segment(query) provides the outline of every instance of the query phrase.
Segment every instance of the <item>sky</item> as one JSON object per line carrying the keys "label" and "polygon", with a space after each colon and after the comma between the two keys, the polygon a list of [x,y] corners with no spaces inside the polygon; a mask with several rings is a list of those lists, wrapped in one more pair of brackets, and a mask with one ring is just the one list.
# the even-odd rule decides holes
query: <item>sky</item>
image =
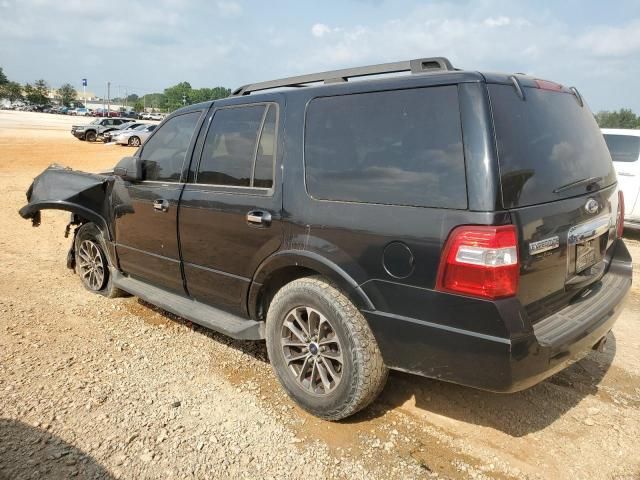
{"label": "sky", "polygon": [[339,68],[433,56],[447,56],[456,67],[482,71],[523,72],[578,88],[594,111],[630,108],[640,114],[640,0],[594,1],[581,0],[552,1],[480,0],[476,1],[360,0],[286,1],[214,0],[156,0],[152,1],[116,0],[97,2],[83,0],[0,0],[0,66],[10,79],[24,83],[43,78],[54,88],[68,81],[81,91],[81,78],[88,78],[88,90],[103,96],[107,80],[111,82],[113,94],[156,92],[185,80],[195,88],[221,86],[232,88],[251,82]]}

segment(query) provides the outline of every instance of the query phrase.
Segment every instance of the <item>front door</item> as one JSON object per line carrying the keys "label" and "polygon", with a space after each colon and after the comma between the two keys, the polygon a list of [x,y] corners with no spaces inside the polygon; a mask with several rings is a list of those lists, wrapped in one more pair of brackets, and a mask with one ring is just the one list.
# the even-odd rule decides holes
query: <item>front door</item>
{"label": "front door", "polygon": [[184,185],[182,177],[185,160],[194,140],[196,127],[202,112],[200,110],[179,115],[169,119],[154,133],[144,145],[139,155],[143,164],[143,182],[127,184],[128,206],[116,213],[116,247],[121,270],[130,275],[153,285],[180,293],[184,293],[177,233],[177,219],[178,205]]}
{"label": "front door", "polygon": [[188,293],[197,300],[236,312],[244,312],[246,294],[253,274],[262,260],[279,248],[282,236],[281,217],[282,197],[276,168],[278,128],[278,120],[282,106],[275,101],[244,105],[227,106],[215,109],[198,159],[195,155],[192,167],[195,181],[185,186],[179,210],[179,229],[185,277]]}

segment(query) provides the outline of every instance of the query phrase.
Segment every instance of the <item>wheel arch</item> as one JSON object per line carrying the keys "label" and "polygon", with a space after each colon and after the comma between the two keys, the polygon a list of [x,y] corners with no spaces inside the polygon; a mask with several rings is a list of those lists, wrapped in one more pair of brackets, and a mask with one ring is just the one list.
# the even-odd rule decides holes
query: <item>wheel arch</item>
{"label": "wheel arch", "polygon": [[247,298],[247,310],[251,318],[258,320],[263,320],[272,297],[284,285],[298,278],[313,275],[321,275],[331,282],[344,293],[358,309],[375,309],[371,300],[352,277],[343,269],[333,262],[314,252],[294,250],[278,251],[263,261],[255,273],[250,286]]}

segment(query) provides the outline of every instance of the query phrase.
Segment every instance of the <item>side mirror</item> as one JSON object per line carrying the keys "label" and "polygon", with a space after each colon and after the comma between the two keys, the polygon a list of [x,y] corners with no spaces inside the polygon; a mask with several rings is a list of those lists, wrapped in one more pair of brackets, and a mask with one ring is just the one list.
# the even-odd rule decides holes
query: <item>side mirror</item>
{"label": "side mirror", "polygon": [[123,157],[116,165],[113,171],[114,175],[121,177],[124,181],[137,182],[143,180],[142,165],[142,161],[137,157]]}

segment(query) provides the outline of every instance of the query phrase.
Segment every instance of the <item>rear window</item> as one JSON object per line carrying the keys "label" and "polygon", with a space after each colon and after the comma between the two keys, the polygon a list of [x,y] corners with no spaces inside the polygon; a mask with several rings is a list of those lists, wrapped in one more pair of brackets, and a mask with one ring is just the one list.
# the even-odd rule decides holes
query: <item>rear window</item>
{"label": "rear window", "polygon": [[314,99],[309,105],[306,118],[305,158],[307,190],[312,197],[325,200],[464,209],[467,204],[463,149],[457,90],[457,86],[441,86],[419,89],[366,93]]}
{"label": "rear window", "polygon": [[613,161],[618,162],[633,162],[638,161],[640,154],[640,137],[636,136],[612,134],[604,134],[604,138],[612,157]]}
{"label": "rear window", "polygon": [[568,93],[557,92],[535,88],[525,88],[526,101],[521,99],[512,85],[489,84],[498,151],[504,208],[532,205],[579,195],[615,183],[615,175],[609,153],[601,133],[591,112],[586,106],[581,107],[574,96]]}

